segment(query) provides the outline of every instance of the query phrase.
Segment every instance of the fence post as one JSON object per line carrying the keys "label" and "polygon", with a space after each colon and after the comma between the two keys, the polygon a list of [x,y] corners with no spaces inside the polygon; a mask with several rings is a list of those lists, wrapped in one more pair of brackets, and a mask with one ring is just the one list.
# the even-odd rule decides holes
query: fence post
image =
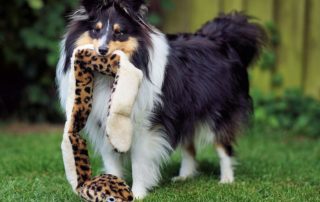
{"label": "fence post", "polygon": [[281,86],[280,92],[288,88],[298,88],[302,89],[303,83],[303,71],[304,57],[303,50],[304,52],[305,28],[305,24],[306,0],[290,0],[289,4],[287,0],[278,0],[276,5],[277,13],[276,19],[278,28],[281,35],[280,45],[277,51],[278,58],[277,63],[277,72],[284,77],[283,86]]}
{"label": "fence post", "polygon": [[[246,2],[246,6],[245,10],[248,15],[258,18],[258,23],[263,24],[274,21],[274,0],[265,0],[261,1],[253,0],[247,0]],[[251,79],[252,87],[256,88],[260,90],[265,93],[270,92],[271,88],[271,84],[272,74],[270,70],[262,70],[257,64],[251,71]]]}
{"label": "fence post", "polygon": [[319,77],[320,73],[320,38],[319,40],[320,34],[320,0],[311,0],[309,1],[308,20],[307,18],[308,26],[307,42],[306,51],[306,66],[307,66],[305,78],[305,93],[320,99],[320,81]]}

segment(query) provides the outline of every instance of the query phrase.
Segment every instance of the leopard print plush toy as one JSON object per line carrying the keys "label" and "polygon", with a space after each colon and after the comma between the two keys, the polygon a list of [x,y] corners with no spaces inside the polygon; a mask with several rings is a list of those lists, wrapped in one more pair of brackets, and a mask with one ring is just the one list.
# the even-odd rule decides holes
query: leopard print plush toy
{"label": "leopard print plush toy", "polygon": [[70,95],[67,101],[67,106],[72,105],[72,109],[67,109],[67,119],[64,131],[63,141],[61,145],[66,174],[68,179],[74,191],[83,199],[90,202],[111,201],[122,202],[134,200],[132,192],[129,186],[119,177],[107,174],[92,178],[92,174],[86,142],[80,135],[80,131],[83,129],[90,114],[92,106],[94,76],[93,72],[98,72],[110,76],[115,77],[112,93],[109,103],[106,133],[108,134],[108,139],[117,151],[126,151],[130,149],[132,128],[130,118],[133,106],[142,78],[142,72],[131,64],[125,54],[119,50],[114,54],[107,56],[100,56],[90,48],[85,49],[79,49],[75,50],[73,58],[74,67],[70,77],[74,82],[75,85],[70,87],[69,92]]}

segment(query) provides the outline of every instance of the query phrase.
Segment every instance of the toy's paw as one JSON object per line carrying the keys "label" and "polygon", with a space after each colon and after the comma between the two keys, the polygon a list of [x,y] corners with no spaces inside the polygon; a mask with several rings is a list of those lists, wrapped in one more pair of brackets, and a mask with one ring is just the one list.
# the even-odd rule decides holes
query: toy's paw
{"label": "toy's paw", "polygon": [[[119,62],[120,66],[119,65],[120,69],[122,67],[126,67],[128,69],[135,69],[137,72],[137,70],[140,71],[142,70],[139,70],[131,63],[129,58],[123,51],[117,50],[113,52],[113,55],[115,55],[119,57],[120,57],[120,64]],[[143,78],[142,77],[142,71],[140,76],[139,74],[139,77]]]}
{"label": "toy's paw", "polygon": [[110,58],[110,61],[109,62],[112,68],[119,68],[120,64],[121,56],[117,54],[113,53]]}
{"label": "toy's paw", "polygon": [[110,113],[110,114],[107,121],[107,130],[108,138],[111,144],[114,148],[116,152],[120,153],[124,153],[130,150],[132,139],[133,127],[131,122],[130,115],[126,116],[114,113]]}
{"label": "toy's paw", "polygon": [[127,55],[122,51],[121,50],[117,50],[113,52],[113,54],[119,56],[120,57],[122,61],[129,61],[129,59]]}

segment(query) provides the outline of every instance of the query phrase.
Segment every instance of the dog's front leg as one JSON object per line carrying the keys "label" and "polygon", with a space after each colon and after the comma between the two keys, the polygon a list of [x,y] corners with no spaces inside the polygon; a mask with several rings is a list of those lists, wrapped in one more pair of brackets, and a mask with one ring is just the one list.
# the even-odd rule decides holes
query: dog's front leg
{"label": "dog's front leg", "polygon": [[163,133],[159,130],[150,130],[145,126],[141,126],[135,128],[133,145],[132,146],[131,158],[132,162],[132,175],[133,181],[132,190],[136,199],[143,199],[147,194],[150,189],[157,185],[161,176],[160,171],[161,163],[169,159],[169,152],[171,151],[171,147],[167,140],[164,138]]}

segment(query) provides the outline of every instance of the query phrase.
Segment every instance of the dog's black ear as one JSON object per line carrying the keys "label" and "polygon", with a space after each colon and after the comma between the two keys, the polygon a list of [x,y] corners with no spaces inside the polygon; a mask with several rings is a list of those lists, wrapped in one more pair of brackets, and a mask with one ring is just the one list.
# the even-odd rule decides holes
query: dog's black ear
{"label": "dog's black ear", "polygon": [[153,32],[152,27],[147,23],[145,18],[148,11],[148,9],[145,0],[114,0],[115,3],[120,6],[121,9],[136,22],[141,25],[148,30],[152,32]]}
{"label": "dog's black ear", "polygon": [[90,12],[99,7],[99,5],[101,5],[102,4],[104,0],[81,0],[81,4],[85,9],[88,12]]}
{"label": "dog's black ear", "polygon": [[148,10],[145,0],[116,0],[117,3],[124,9],[128,10],[130,12],[137,14],[141,17],[143,17],[147,14]]}
{"label": "dog's black ear", "polygon": [[143,17],[147,15],[148,11],[148,8],[146,4],[142,4],[139,8],[139,9],[138,13],[141,14],[139,15]]}

